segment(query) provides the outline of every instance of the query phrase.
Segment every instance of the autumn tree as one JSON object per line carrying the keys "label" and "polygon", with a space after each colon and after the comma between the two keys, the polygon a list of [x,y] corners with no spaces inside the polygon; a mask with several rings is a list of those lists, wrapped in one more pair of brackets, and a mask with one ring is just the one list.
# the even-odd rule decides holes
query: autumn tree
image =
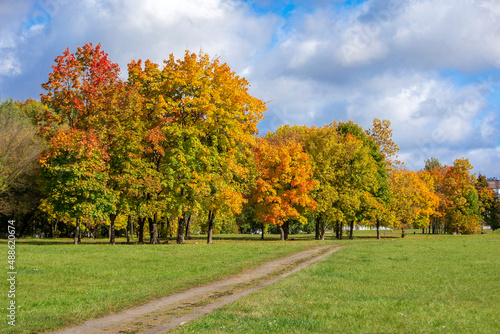
{"label": "autumn tree", "polygon": [[403,169],[399,169],[392,172],[390,176],[390,181],[391,191],[393,195],[392,210],[396,217],[393,228],[402,230],[402,237],[404,237],[404,229],[409,226],[416,228],[421,228],[428,225],[429,221],[429,217],[433,214],[437,207],[439,202],[439,197],[433,193],[433,180],[427,171],[423,171],[419,173]]}
{"label": "autumn tree", "polygon": [[101,146],[96,134],[75,129],[59,131],[50,141],[50,148],[42,153],[39,161],[41,165],[43,188],[48,200],[54,212],[60,216],[68,215],[72,219],[76,221],[75,244],[79,242],[80,226],[81,217],[88,217],[94,219],[102,219],[115,211],[117,196],[107,188],[108,169],[107,162],[108,156]]}
{"label": "autumn tree", "polygon": [[228,65],[221,63],[218,59],[212,60],[205,54],[195,54],[186,52],[184,58],[176,60],[172,54],[162,67],[147,60],[143,66],[141,61],[133,61],[129,66],[129,81],[139,85],[141,94],[145,98],[143,107],[147,122],[149,151],[149,159],[153,161],[158,171],[162,174],[163,194],[168,202],[171,214],[178,217],[178,244],[183,242],[183,234],[190,215],[205,210],[208,216],[209,235],[207,240],[210,244],[214,219],[219,212],[233,213],[240,212],[243,199],[239,192],[244,172],[241,168],[242,161],[246,159],[249,142],[257,131],[257,124],[266,109],[265,104],[248,93],[248,82],[231,71]]}
{"label": "autumn tree", "polygon": [[481,217],[479,198],[478,194],[475,188],[476,178],[471,172],[473,168],[468,159],[461,158],[454,161],[453,165],[447,167],[443,183],[442,190],[446,196],[449,203],[446,212],[445,220],[448,231],[452,232],[468,234],[475,233],[479,230]]}
{"label": "autumn tree", "polygon": [[356,152],[353,162],[357,160],[357,169],[353,169],[356,164],[351,163],[350,165],[353,172],[349,174],[351,180],[346,187],[356,183],[352,193],[355,194],[355,199],[349,207],[352,213],[349,217],[350,229],[350,237],[352,240],[353,234],[354,221],[365,220],[375,220],[377,228],[377,235],[380,239],[379,229],[382,220],[388,216],[388,208],[391,198],[388,181],[388,164],[384,155],[381,151],[380,147],[373,138],[367,135],[360,126],[351,122],[341,122],[336,127],[338,132],[344,136],[347,143],[353,146],[353,138],[360,142],[364,150],[353,148],[351,152]]}
{"label": "autumn tree", "polygon": [[314,172],[313,177],[317,184],[311,194],[312,198],[316,201],[317,206],[312,214],[315,220],[315,238],[318,240],[324,240],[326,228],[328,223],[337,221],[339,217],[343,215],[338,204],[343,190],[340,187],[345,175],[344,174],[345,170],[342,169],[345,147],[342,142],[341,138],[335,128],[326,126],[321,128],[312,128],[308,130],[304,145],[305,150],[311,158]]}
{"label": "autumn tree", "polygon": [[[140,145],[142,138],[141,114],[136,112],[140,107],[140,97],[135,86],[122,81],[119,77],[119,67],[109,59],[108,55],[102,50],[100,44],[95,47],[90,43],[78,48],[74,54],[68,49],[56,58],[47,82],[42,85],[47,93],[41,95],[42,102],[49,107],[39,118],[40,134],[48,140],[56,137],[69,139],[73,138],[72,133],[80,133],[85,137],[93,136],[95,142],[106,156],[106,186],[113,195],[120,198],[114,207],[114,211],[109,212],[110,226],[110,243],[115,244],[115,233],[114,224],[118,214],[127,210],[127,195],[129,186],[138,180],[135,167],[140,164],[142,149]],[[61,131],[69,131],[67,136],[61,136]]]}
{"label": "autumn tree", "polygon": [[493,190],[488,188],[488,184],[487,180],[485,176],[480,174],[477,178],[477,180],[475,183],[475,188],[478,195],[479,209],[482,221],[486,225],[493,226],[495,225],[496,211],[495,194]]}
{"label": "autumn tree", "polygon": [[252,201],[256,204],[255,209],[257,218],[265,223],[280,226],[281,240],[287,240],[289,221],[293,219],[306,224],[305,209],[314,210],[317,204],[309,195],[311,191],[316,185],[316,181],[312,180],[313,172],[309,157],[303,150],[301,145],[294,141],[279,141],[272,143],[265,139],[259,139],[255,148],[255,158],[258,175]]}
{"label": "autumn tree", "polygon": [[400,168],[405,164],[398,159],[399,146],[392,140],[392,133],[391,124],[390,120],[381,120],[374,118],[372,128],[365,131],[365,132],[378,146],[381,154],[386,164],[389,169]]}

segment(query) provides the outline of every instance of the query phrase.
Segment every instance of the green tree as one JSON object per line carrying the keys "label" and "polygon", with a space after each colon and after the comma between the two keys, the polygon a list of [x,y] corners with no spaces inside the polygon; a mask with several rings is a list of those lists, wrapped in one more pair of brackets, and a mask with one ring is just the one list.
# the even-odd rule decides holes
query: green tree
{"label": "green tree", "polygon": [[227,64],[221,64],[218,59],[212,60],[205,54],[198,55],[186,52],[184,58],[177,60],[171,55],[161,70],[157,64],[146,61],[143,68],[141,61],[133,61],[129,66],[129,81],[137,84],[144,99],[143,107],[146,115],[150,141],[148,156],[162,175],[163,195],[171,214],[178,217],[178,244],[183,242],[185,228],[190,216],[205,211],[208,215],[208,243],[212,243],[211,238],[215,217],[219,214],[229,215],[241,211],[241,206],[244,202],[241,190],[245,172],[242,168],[248,155],[249,145],[257,129],[257,124],[266,109],[265,104],[248,93],[248,82],[231,71]]}
{"label": "green tree", "polygon": [[98,220],[104,218],[116,210],[117,195],[107,188],[107,182],[108,174],[106,161],[108,157],[105,151],[103,151],[99,141],[94,133],[71,129],[69,130],[61,130],[50,140],[50,148],[42,153],[40,159],[43,187],[49,203],[56,215],[61,216],[67,215],[72,219],[76,220],[75,244],[79,243],[80,231],[80,218],[85,217]]}

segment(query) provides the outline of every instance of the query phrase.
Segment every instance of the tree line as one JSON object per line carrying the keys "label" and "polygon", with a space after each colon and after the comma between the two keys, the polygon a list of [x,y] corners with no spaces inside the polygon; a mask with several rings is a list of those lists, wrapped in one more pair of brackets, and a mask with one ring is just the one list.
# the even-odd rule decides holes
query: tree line
{"label": "tree line", "polygon": [[407,227],[427,229],[431,233],[477,233],[483,222],[496,227],[500,205],[483,176],[476,178],[468,159],[457,159],[452,166],[442,166],[435,157],[427,161],[425,169],[417,172],[407,170],[397,158],[398,146],[393,142],[390,121],[374,119],[372,128],[365,131],[353,122],[333,122],[322,127],[282,126],[262,137],[257,137],[257,124],[264,116],[267,104],[249,94],[249,83],[230,69],[228,65],[203,53],[195,54],[187,51],[181,60],[172,55],[161,66],[148,60],[130,61],[127,80],[120,78],[120,69],[98,45],[86,44],[73,53],[68,49],[56,58],[40,101],[4,101],[0,103],[0,211],[3,218],[16,220],[20,235],[46,231],[54,238],[62,229],[74,236],[76,245],[84,234],[97,237],[105,225],[111,243],[115,243],[116,231],[125,232],[128,241],[136,231],[140,242],[144,242],[144,227],[149,226],[150,243],[159,243],[159,236],[175,236],[178,244],[194,230],[207,233],[207,242],[211,244],[214,231],[252,231],[279,230],[283,241],[294,230],[314,231],[317,239],[324,239],[326,230],[332,228],[337,239],[342,239],[346,228],[351,239],[355,225],[369,225],[377,229],[377,237],[382,226],[402,230]]}

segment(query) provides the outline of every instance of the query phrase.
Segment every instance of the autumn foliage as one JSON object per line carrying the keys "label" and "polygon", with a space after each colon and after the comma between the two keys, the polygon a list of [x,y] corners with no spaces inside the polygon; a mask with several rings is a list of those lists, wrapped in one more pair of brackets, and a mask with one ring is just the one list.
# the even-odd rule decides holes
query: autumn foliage
{"label": "autumn foliage", "polygon": [[[159,243],[159,238],[176,234],[179,244],[195,230],[208,233],[207,242],[211,243],[214,232],[250,222],[253,230],[279,229],[284,241],[292,230],[316,231],[316,239],[324,239],[327,229],[333,230],[335,238],[342,239],[346,229],[352,239],[355,226],[372,226],[379,231],[382,227],[394,229],[420,228],[431,233],[477,233],[483,221],[495,221],[497,204],[483,177],[476,178],[468,159],[457,159],[452,166],[443,166],[435,159],[428,161],[424,171],[407,171],[397,155],[399,148],[393,140],[389,120],[374,120],[372,128],[365,130],[353,122],[333,122],[322,127],[282,126],[262,137],[258,137],[258,124],[267,109],[266,104],[249,93],[250,83],[235,73],[228,65],[201,52],[197,54],[188,51],[178,60],[171,54],[161,65],[148,60],[132,60],[128,65],[127,80],[120,76],[120,69],[99,46],[88,43],[73,53],[68,49],[56,58],[47,82],[43,84],[42,102],[33,114],[39,139],[45,146],[36,163],[38,184],[43,195],[38,208],[50,220],[75,225],[75,243],[80,236],[79,222],[95,232],[100,224],[107,226],[111,243],[115,243],[115,229],[125,229],[129,240],[137,231],[140,243],[144,241],[144,228],[149,227],[150,243]],[[7,185],[8,167],[0,158],[0,181]]]}
{"label": "autumn foliage", "polygon": [[256,187],[253,192],[253,201],[255,205],[256,217],[266,224],[273,224],[281,227],[285,226],[285,231],[281,234],[284,241],[287,236],[287,225],[290,220],[297,220],[304,224],[307,222],[305,215],[305,210],[315,210],[317,203],[308,195],[318,182],[313,179],[313,170],[309,157],[303,150],[299,143],[292,141],[271,143],[263,138],[256,142],[255,156],[257,171]]}

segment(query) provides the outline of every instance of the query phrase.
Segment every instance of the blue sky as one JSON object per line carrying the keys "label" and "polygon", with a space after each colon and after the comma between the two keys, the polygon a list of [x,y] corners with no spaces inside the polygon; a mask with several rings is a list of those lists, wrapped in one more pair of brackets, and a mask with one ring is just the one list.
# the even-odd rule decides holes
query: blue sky
{"label": "blue sky", "polygon": [[258,128],[264,133],[286,123],[316,125],[351,119],[365,128],[370,128],[373,118],[388,119],[392,122],[394,138],[399,145],[401,159],[407,162],[408,168],[417,170],[423,167],[425,159],[436,156],[442,163],[451,164],[455,158],[468,157],[475,167],[475,172],[491,176],[500,176],[497,164],[500,158],[499,116],[500,98],[500,3],[496,0],[369,0],[337,1],[315,0],[306,1],[236,0],[122,0],[84,0],[76,2],[65,0],[21,0],[0,2],[0,92],[2,99],[11,97],[15,99],[38,98],[42,91],[40,84],[46,81],[55,57],[68,47],[72,50],[88,42],[99,43],[124,72],[131,59],[150,59],[159,63],[172,53],[180,58],[186,49],[196,52],[201,50],[228,63],[232,69],[250,81],[252,94],[268,102],[268,112]]}

